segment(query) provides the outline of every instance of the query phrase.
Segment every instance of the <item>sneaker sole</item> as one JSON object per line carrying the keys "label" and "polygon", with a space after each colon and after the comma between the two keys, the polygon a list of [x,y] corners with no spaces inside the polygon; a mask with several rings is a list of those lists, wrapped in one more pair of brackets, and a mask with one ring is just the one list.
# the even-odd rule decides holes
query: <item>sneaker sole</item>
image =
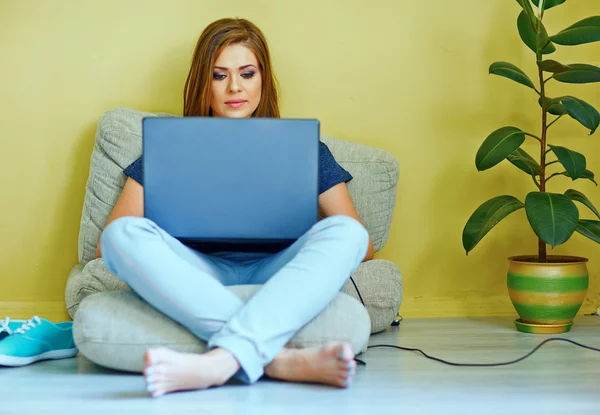
{"label": "sneaker sole", "polygon": [[19,366],[23,366],[42,360],[54,360],[59,359],[70,358],[76,356],[78,352],[77,347],[72,349],[68,349],[52,351],[29,357],[20,357],[5,355],[0,355],[0,366],[10,366],[14,367]]}

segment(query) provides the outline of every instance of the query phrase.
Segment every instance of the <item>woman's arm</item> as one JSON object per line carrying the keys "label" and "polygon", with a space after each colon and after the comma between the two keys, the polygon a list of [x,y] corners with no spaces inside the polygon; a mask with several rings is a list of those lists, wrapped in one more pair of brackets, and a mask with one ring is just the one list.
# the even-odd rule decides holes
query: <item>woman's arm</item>
{"label": "woman's arm", "polygon": [[[323,217],[327,217],[335,215],[344,215],[352,217],[362,223],[350,197],[346,183],[339,183],[321,194],[318,199],[319,205],[319,209]],[[374,248],[371,240],[369,236],[369,246],[364,261],[372,259],[374,254]]]}
{"label": "woman's arm", "polygon": [[[133,179],[128,176],[121,194],[106,222],[105,227],[109,225],[113,221],[120,217],[131,216],[143,217],[144,213],[143,208],[143,186]],[[101,255],[100,239],[99,239],[96,250],[96,257],[100,259]]]}

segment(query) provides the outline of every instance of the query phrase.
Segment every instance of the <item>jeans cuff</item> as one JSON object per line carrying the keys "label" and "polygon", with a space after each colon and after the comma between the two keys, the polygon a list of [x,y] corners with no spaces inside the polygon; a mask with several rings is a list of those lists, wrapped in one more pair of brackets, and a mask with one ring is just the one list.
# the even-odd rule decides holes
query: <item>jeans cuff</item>
{"label": "jeans cuff", "polygon": [[234,334],[225,334],[217,333],[209,340],[208,347],[209,350],[219,347],[231,352],[241,366],[241,370],[236,373],[235,378],[247,384],[254,384],[264,373],[263,367],[261,360],[253,343],[249,340]]}

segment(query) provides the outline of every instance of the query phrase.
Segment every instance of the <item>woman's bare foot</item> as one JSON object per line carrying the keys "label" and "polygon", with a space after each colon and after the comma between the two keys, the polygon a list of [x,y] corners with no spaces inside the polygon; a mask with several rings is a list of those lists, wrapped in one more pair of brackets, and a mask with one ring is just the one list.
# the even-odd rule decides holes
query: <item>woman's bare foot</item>
{"label": "woman's bare foot", "polygon": [[350,344],[343,343],[321,347],[298,349],[283,349],[270,364],[265,367],[265,373],[268,377],[294,382],[306,382],[327,384],[343,388],[350,386],[356,370],[356,364]]}
{"label": "woman's bare foot", "polygon": [[223,385],[239,370],[240,365],[231,353],[221,348],[214,349],[204,354],[181,353],[164,348],[149,349],[145,355],[145,366],[144,373],[148,392],[154,397],[158,397],[173,391],[205,389],[210,387]]}

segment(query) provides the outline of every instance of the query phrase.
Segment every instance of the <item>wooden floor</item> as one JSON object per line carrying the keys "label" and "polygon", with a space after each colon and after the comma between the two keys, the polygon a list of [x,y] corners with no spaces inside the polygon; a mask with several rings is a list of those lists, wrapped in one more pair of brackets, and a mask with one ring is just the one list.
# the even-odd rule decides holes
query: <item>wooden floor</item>
{"label": "wooden floor", "polygon": [[[457,368],[428,360],[416,353],[389,349],[371,349],[360,357],[367,363],[367,367],[359,367],[354,385],[348,391],[315,385],[302,385],[271,381],[261,381],[254,386],[230,385],[205,391],[172,394],[156,400],[146,396],[142,376],[104,370],[81,357],[61,361],[43,362],[20,368],[0,368],[0,414],[76,413],[91,414],[261,414],[485,414],[600,414],[600,353],[583,349],[563,342],[551,342],[525,361],[509,366],[493,368]],[[385,343],[420,348],[437,357],[458,362],[495,362],[515,359],[525,354],[548,336],[517,333],[510,318],[475,318],[471,319],[406,319],[401,326],[371,337],[371,344]],[[600,317],[578,317],[571,332],[562,336],[600,349]]]}

